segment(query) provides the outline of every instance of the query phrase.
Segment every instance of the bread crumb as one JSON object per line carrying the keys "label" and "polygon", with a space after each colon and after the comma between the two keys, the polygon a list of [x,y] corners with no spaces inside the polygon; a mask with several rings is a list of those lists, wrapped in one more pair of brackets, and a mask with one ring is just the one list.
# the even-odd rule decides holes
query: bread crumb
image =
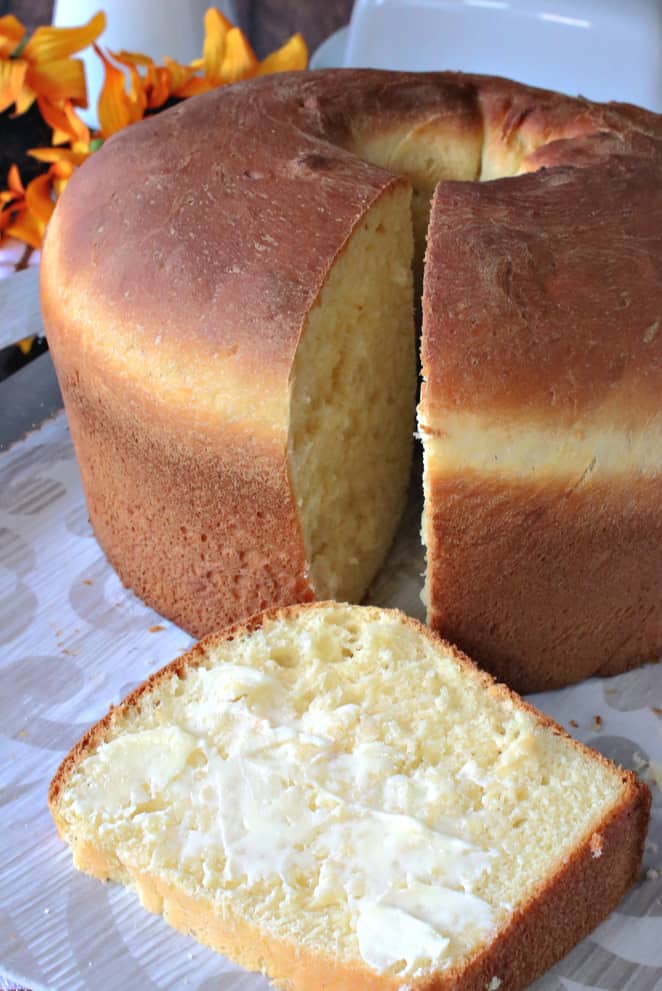
{"label": "bread crumb", "polygon": [[633,761],[635,769],[641,776],[645,780],[653,784],[662,791],[662,761],[651,760],[649,761],[645,760],[640,753],[636,752],[633,755]]}
{"label": "bread crumb", "polygon": [[164,630],[166,628],[162,625],[160,624],[156,624],[149,627],[148,632],[153,633],[159,632]]}
{"label": "bread crumb", "polygon": [[651,760],[648,765],[647,774],[648,780],[652,781],[661,791],[662,789],[662,762]]}
{"label": "bread crumb", "polygon": [[88,586],[92,586],[93,585],[93,581],[90,579],[84,579],[82,583]]}
{"label": "bread crumb", "polygon": [[572,718],[569,722],[570,726],[571,726],[574,728],[578,728],[579,725],[577,721],[573,719]]}
{"label": "bread crumb", "polygon": [[659,328],[660,322],[659,317],[645,329],[643,336],[643,342],[647,344],[651,343],[656,335]]}
{"label": "bread crumb", "polygon": [[651,710],[654,714],[658,716],[662,716],[662,708],[656,707],[658,706],[653,706],[652,705]]}
{"label": "bread crumb", "polygon": [[594,718],[594,728],[597,730],[601,728],[602,726],[603,721],[601,716],[599,715],[595,715]]}
{"label": "bread crumb", "polygon": [[502,985],[502,981],[498,976],[494,976],[491,980],[486,986],[486,991],[496,991]]}

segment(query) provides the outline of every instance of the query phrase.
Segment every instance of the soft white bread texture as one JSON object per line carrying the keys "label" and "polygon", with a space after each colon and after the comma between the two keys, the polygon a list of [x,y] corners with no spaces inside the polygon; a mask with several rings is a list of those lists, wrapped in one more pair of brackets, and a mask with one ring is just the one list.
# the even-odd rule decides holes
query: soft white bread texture
{"label": "soft white bread texture", "polygon": [[392,610],[324,603],[270,611],[208,639],[149,679],[88,733],[65,759],[51,785],[49,805],[61,836],[71,845],[76,866],[100,878],[117,880],[136,889],[146,907],[248,968],[267,972],[278,986],[303,991],[393,991],[398,988],[477,991],[496,986],[515,991],[546,969],[612,910],[638,873],[651,795],[638,780],[580,744],[421,625]]}
{"label": "soft white bread texture", "polygon": [[337,259],[308,318],[306,331],[298,348],[293,367],[289,437],[289,464],[311,579],[317,598],[360,601],[385,557],[403,511],[411,461],[416,381],[411,259],[413,251],[409,188],[403,183],[381,198],[356,228],[341,256]]}

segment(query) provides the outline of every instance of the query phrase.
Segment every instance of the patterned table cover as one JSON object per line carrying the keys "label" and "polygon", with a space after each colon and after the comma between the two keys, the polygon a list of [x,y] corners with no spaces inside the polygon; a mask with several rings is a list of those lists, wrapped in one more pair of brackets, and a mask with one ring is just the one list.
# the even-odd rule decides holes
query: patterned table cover
{"label": "patterned table cover", "polygon": [[[122,586],[92,536],[65,417],[61,414],[0,457],[0,955],[0,973],[33,991],[157,991],[262,991],[269,986],[263,978],[247,974],[142,910],[136,896],[113,884],[104,885],[73,870],[68,851],[57,837],[46,806],[47,785],[63,755],[88,727],[141,680],[192,644],[188,636],[152,611]],[[661,991],[662,979],[662,791],[653,781],[653,817],[641,879],[617,911],[533,987],[540,991]],[[651,665],[629,674],[531,697],[533,702],[603,754],[652,778],[660,775],[662,755],[662,665]],[[370,602],[399,607],[422,619],[420,592],[424,562],[419,539],[420,497],[414,493],[391,556],[371,591]]]}
{"label": "patterned table cover", "polygon": [[0,245],[0,279],[8,277],[22,268],[35,266],[39,264],[40,252],[28,247],[14,238],[6,238]]}

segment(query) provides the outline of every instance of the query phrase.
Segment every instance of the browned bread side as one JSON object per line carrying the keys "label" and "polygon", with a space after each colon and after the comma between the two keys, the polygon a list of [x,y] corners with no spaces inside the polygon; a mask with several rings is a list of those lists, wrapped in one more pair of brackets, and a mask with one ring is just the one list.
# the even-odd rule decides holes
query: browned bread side
{"label": "browned bread side", "polygon": [[623,154],[628,138],[619,139],[621,150],[594,148],[597,158],[579,169],[566,167],[482,184],[455,183],[439,186],[432,214],[424,299],[423,372],[425,378],[420,415],[428,453],[426,475],[429,622],[520,692],[545,690],[600,674],[613,674],[661,656],[662,516],[657,509],[662,503],[662,335],[658,333],[662,271],[662,163],[656,142],[642,136],[637,153]]}
{"label": "browned bread side", "polygon": [[[288,461],[288,396],[300,335],[330,271],[369,208],[397,182],[386,168],[410,176],[424,217],[427,196],[438,180],[511,175],[543,166],[570,166],[570,170],[509,179],[491,194],[488,183],[456,195],[501,211],[519,196],[552,208],[562,175],[573,191],[563,217],[575,232],[595,208],[594,184],[627,185],[637,206],[632,231],[638,245],[648,218],[658,217],[660,117],[621,104],[604,106],[488,77],[346,70],[272,77],[218,90],[118,134],[73,178],[51,221],[42,264],[43,316],[59,376],[95,534],[121,578],[150,604],[198,636],[268,605],[309,600],[315,596]],[[428,319],[424,345],[428,408],[468,400],[468,410],[491,394],[489,417],[514,406],[524,415],[556,417],[595,396],[618,376],[620,345],[632,332],[611,324],[608,346],[592,349],[590,363],[577,367],[578,333],[571,317],[545,352],[514,335],[474,373],[455,344],[441,302],[433,292],[436,317]],[[597,669],[618,670],[645,659],[662,646],[660,629],[646,611],[660,587],[660,551],[651,549],[639,587],[618,601],[625,643],[608,662],[602,647],[590,654],[575,623],[578,648],[549,658],[557,674],[518,681],[519,686],[568,682]],[[499,652],[499,673],[506,679],[539,662],[528,638],[501,637],[493,650],[486,639],[474,643],[478,660],[490,664]],[[659,394],[659,333],[631,364],[627,395],[640,405]],[[462,605],[464,593],[444,598],[435,548],[430,553],[433,624]],[[653,269],[642,261],[629,290],[638,309],[659,305]],[[443,224],[440,206],[431,231],[428,276],[442,279],[436,260]],[[558,371],[558,404],[541,405],[540,384],[553,365]],[[468,304],[474,295],[473,267],[452,282]],[[612,219],[603,203],[609,238],[617,235],[624,201],[621,192]],[[613,572],[621,581],[642,550],[639,540]],[[631,532],[642,532],[646,512],[656,530],[660,515],[646,502]],[[477,614],[471,605],[462,626],[441,627],[462,639]],[[479,242],[498,226],[496,215],[473,229]],[[491,605],[480,618],[486,629],[500,620]],[[587,611],[582,624],[594,631],[604,617]],[[571,575],[564,607],[584,579]],[[467,576],[476,573],[480,549],[470,552]],[[556,618],[550,608],[543,639],[549,643]],[[611,277],[605,269],[605,301],[612,302]],[[580,299],[570,301],[570,313],[582,314]],[[455,195],[444,185],[439,203]],[[619,526],[607,513],[604,526]],[[479,243],[474,257],[486,257]]]}

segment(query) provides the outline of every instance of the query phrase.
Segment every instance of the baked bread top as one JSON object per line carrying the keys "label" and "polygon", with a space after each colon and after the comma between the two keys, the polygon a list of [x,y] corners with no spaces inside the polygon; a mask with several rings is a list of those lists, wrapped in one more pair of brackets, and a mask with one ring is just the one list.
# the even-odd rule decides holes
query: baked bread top
{"label": "baked bread top", "polygon": [[[654,618],[662,564],[656,544],[641,569],[641,547],[659,518],[662,271],[662,122],[658,115],[619,104],[601,105],[488,77],[339,70],[270,77],[208,93],[116,135],[73,177],[50,223],[42,264],[44,320],[63,391],[94,530],[120,577],[152,605],[197,636],[272,604],[323,598],[361,598],[387,550],[405,497],[415,372],[409,298],[409,182],[418,279],[427,237],[419,424],[425,450],[429,620],[460,642],[489,664],[494,652],[467,632],[495,634],[503,677],[538,666],[543,642],[543,679],[517,679],[518,686],[541,687],[647,660],[660,648],[660,627]],[[604,610],[613,617],[613,628],[586,593],[603,564],[613,579]],[[608,490],[578,507],[566,498],[589,481],[605,481]],[[504,611],[529,624],[519,643],[502,634]],[[448,494],[454,484],[457,505],[472,516],[477,533],[449,513]],[[577,546],[564,575],[554,568],[569,539]],[[563,616],[568,654],[558,664],[558,617]],[[477,484],[478,513],[462,493],[465,484]],[[629,484],[635,474],[647,493],[635,503]],[[362,355],[348,374],[348,339]],[[324,551],[337,551],[329,567],[315,568]],[[316,373],[297,393],[303,364]],[[408,336],[412,348],[398,353],[393,343]],[[483,543],[500,534],[486,561]],[[586,647],[603,630],[600,650]]]}
{"label": "baked bread top", "polygon": [[[660,117],[623,105],[602,106],[492,78],[458,75],[329,70],[264,78],[214,91],[115,135],[71,180],[50,225],[42,267],[43,304],[48,333],[76,345],[88,371],[131,385],[135,401],[155,415],[175,410],[193,426],[221,422],[228,437],[249,434],[258,442],[281,444],[289,376],[302,325],[336,256],[364,211],[395,179],[382,168],[359,158],[361,154],[408,172],[414,185],[431,190],[438,178],[491,178],[514,175],[545,165],[582,165],[582,174],[571,177],[543,172],[502,187],[477,186],[473,199],[498,212],[500,200],[520,199],[530,225],[539,222],[529,211],[563,200],[563,212],[554,225],[575,231],[583,216],[604,209],[607,238],[628,197],[633,215],[628,233],[637,238],[660,235],[643,203],[660,194],[651,157],[659,168]],[[486,401],[499,394],[503,363],[510,360],[507,346],[484,371]],[[522,358],[524,378],[540,366],[536,349]],[[427,402],[434,402],[434,371],[431,367]],[[428,161],[415,151],[430,146]],[[252,386],[258,374],[263,387],[257,392]],[[513,402],[522,403],[521,390],[515,390]]]}

